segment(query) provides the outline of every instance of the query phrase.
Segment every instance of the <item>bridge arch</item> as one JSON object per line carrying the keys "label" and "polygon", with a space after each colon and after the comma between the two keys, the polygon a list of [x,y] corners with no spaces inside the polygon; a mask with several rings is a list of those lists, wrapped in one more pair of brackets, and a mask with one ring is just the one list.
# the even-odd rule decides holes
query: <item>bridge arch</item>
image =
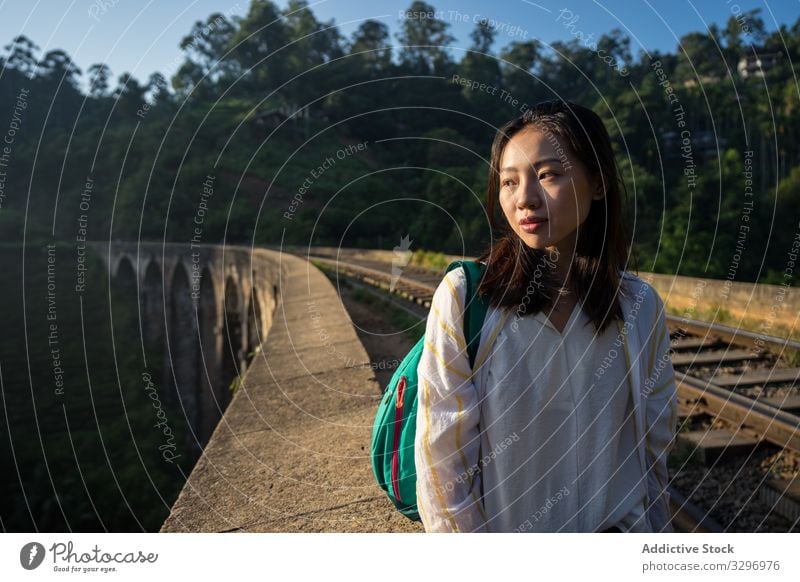
{"label": "bridge arch", "polygon": [[115,336],[119,342],[124,336],[135,339],[123,349],[141,351],[140,340],[144,345],[143,370],[148,371],[157,385],[162,403],[172,409],[173,429],[180,435],[186,457],[196,456],[207,442],[232,398],[230,386],[234,378],[245,373],[249,355],[255,351],[271,324],[277,299],[280,261],[266,260],[259,250],[228,246],[114,241],[90,243],[109,274],[111,309],[119,312],[114,319]]}
{"label": "bridge arch", "polygon": [[139,319],[137,297],[138,279],[131,260],[127,257],[123,257],[117,265],[116,272],[111,281],[109,292],[111,312],[111,322],[116,343],[122,338],[139,338]]}
{"label": "bridge arch", "polygon": [[221,367],[222,381],[225,386],[224,405],[229,402],[231,394],[227,387],[234,378],[240,374],[242,343],[242,324],[241,293],[236,278],[230,274],[226,279],[224,284],[222,350],[222,363]]}
{"label": "bridge arch", "polygon": [[164,304],[165,300],[162,270],[159,263],[152,257],[146,267],[140,293],[140,301],[145,347],[157,353],[163,348],[164,336]]}
{"label": "bridge arch", "polygon": [[221,348],[219,319],[218,298],[213,271],[207,265],[203,270],[201,275],[197,317],[200,342],[200,385],[202,417],[201,439],[204,444],[210,436],[219,420],[227,403],[226,399],[227,386],[223,386],[220,377],[220,369]]}
{"label": "bridge arch", "polygon": [[252,286],[250,294],[250,299],[247,314],[247,345],[246,350],[248,354],[252,354],[258,346],[262,338],[262,315],[261,302],[258,296],[258,287]]}
{"label": "bridge arch", "polygon": [[179,262],[173,272],[171,283],[171,322],[169,332],[169,351],[173,388],[171,395],[184,416],[187,424],[187,444],[191,453],[199,454],[198,431],[200,423],[199,410],[199,356],[195,306],[186,268]]}

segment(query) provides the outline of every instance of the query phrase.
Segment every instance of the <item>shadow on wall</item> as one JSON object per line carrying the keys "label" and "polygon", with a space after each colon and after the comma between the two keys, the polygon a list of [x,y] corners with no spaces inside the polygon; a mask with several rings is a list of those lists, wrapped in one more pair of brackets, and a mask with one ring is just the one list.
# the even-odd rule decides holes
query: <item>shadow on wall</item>
{"label": "shadow on wall", "polygon": [[[236,252],[226,247],[223,265],[219,250],[209,246],[199,253],[181,245],[173,245],[170,253],[159,256],[162,248],[158,245],[159,253],[151,253],[137,265],[136,256],[122,250],[113,257],[112,297],[115,304],[138,306],[138,317],[122,318],[112,323],[116,329],[115,333],[137,338],[145,366],[159,382],[161,399],[173,414],[185,420],[185,434],[175,436],[183,445],[193,464],[199,457],[230,401],[241,376],[256,353],[271,323],[277,292],[277,285],[257,283],[270,281],[266,274],[253,267],[250,254],[246,249]],[[265,322],[263,304],[269,308]]]}

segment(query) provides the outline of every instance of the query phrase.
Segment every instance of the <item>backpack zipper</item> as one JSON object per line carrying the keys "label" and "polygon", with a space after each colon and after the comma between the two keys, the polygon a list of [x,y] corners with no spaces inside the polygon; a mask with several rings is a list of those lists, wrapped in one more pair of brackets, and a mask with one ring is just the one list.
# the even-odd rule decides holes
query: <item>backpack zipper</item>
{"label": "backpack zipper", "polygon": [[391,471],[392,479],[392,486],[394,493],[396,499],[402,502],[399,489],[399,446],[402,426],[402,422],[404,401],[404,393],[407,381],[406,376],[402,376],[398,381],[395,414],[394,437],[392,455],[392,467]]}

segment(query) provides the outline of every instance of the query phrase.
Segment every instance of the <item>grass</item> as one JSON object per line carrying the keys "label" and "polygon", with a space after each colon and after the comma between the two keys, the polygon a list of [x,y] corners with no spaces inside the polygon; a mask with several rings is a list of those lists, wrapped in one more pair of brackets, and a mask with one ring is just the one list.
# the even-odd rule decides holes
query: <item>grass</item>
{"label": "grass", "polygon": [[[739,318],[726,309],[716,304],[701,309],[696,307],[692,308],[678,308],[667,305],[666,309],[669,314],[704,321],[714,321],[721,324],[739,328],[757,333],[763,330],[763,321],[750,318]],[[778,336],[790,339],[800,340],[800,331],[785,327],[776,322],[773,326],[778,333],[783,332],[783,334]],[[767,335],[778,335],[773,332]]]}
{"label": "grass", "polygon": [[319,268],[331,281],[336,281],[340,288],[352,291],[352,297],[357,301],[369,305],[382,313],[387,314],[392,325],[399,330],[404,330],[406,337],[415,342],[424,334],[424,326],[420,321],[399,308],[395,304],[388,300],[380,297],[381,290],[368,291],[363,288],[352,285],[347,278],[340,278],[336,280],[333,274],[327,266],[313,260],[312,264]]}
{"label": "grass", "polygon": [[682,469],[684,470],[702,464],[698,457],[694,448],[688,445],[684,445],[682,446],[676,446],[668,453],[667,460],[667,465],[674,473]]}
{"label": "grass", "polygon": [[447,267],[448,261],[444,254],[440,252],[419,249],[413,252],[410,262],[409,264],[436,271],[439,271]]}
{"label": "grass", "polygon": [[374,307],[380,310],[388,315],[391,323],[398,330],[405,330],[404,333],[410,340],[417,341],[425,330],[420,321],[402,310],[397,308],[392,302],[378,297],[373,293],[360,288],[355,288],[352,294],[353,298],[358,301]]}

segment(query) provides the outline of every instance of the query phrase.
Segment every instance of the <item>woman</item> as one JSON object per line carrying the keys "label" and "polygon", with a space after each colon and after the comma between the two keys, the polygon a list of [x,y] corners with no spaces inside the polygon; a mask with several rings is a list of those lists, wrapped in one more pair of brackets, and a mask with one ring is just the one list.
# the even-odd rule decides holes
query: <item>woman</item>
{"label": "woman", "polygon": [[[500,129],[492,146],[487,205],[492,225],[506,232],[480,259],[486,269],[477,291],[490,303],[473,374],[466,353],[462,319],[466,284],[463,268],[451,271],[437,288],[427,324],[425,346],[418,369],[419,387],[415,451],[418,505],[426,531],[527,532],[669,531],[667,455],[676,427],[676,394],[663,303],[653,288],[625,270],[628,244],[622,225],[622,190],[610,140],[601,119],[590,110],[565,101],[540,104]],[[504,218],[495,224],[498,203]]]}

